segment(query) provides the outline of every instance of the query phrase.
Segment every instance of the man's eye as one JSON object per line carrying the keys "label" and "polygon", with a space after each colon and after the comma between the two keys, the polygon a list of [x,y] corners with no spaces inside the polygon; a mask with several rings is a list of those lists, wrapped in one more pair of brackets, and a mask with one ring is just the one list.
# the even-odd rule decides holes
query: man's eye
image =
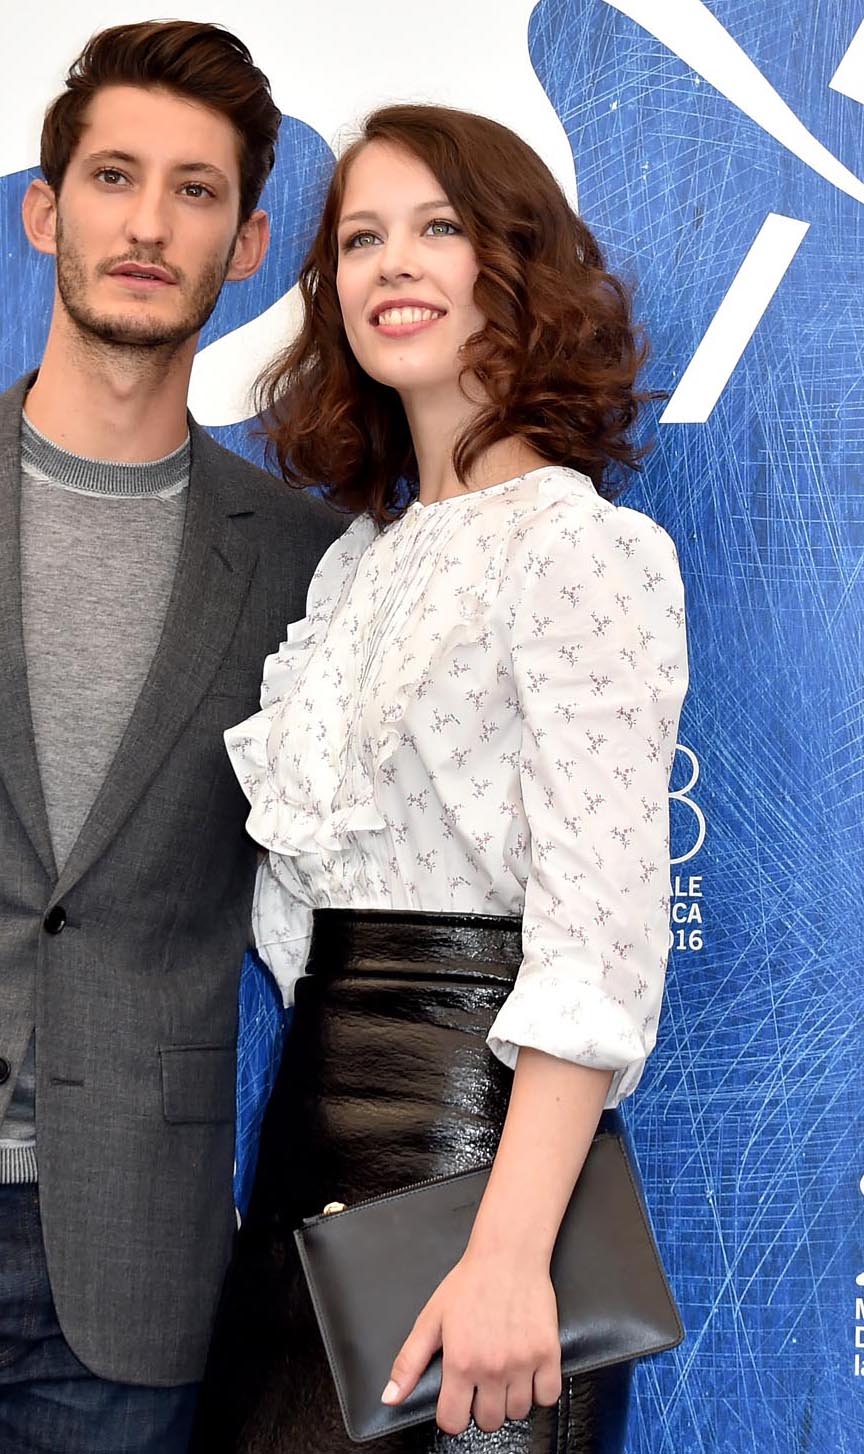
{"label": "man's eye", "polygon": [[184,194],[196,199],[213,196],[212,191],[202,183],[191,182],[184,185],[183,190]]}
{"label": "man's eye", "polygon": [[111,168],[102,168],[95,174],[98,179],[112,186],[120,184],[127,180],[124,174],[117,169]]}

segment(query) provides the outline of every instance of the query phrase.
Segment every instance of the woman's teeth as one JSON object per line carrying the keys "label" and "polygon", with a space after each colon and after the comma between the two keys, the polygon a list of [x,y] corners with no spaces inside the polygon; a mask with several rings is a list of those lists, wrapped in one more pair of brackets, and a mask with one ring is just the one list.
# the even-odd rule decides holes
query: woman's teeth
{"label": "woman's teeth", "polygon": [[378,323],[387,326],[395,326],[430,321],[444,315],[439,311],[425,308],[407,307],[386,309],[378,315]]}

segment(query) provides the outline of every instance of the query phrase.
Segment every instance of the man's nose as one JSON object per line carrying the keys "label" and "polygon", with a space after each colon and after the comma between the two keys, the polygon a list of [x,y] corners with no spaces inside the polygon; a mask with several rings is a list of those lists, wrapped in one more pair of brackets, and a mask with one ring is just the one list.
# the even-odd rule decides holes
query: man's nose
{"label": "man's nose", "polygon": [[125,222],[125,232],[130,243],[163,247],[170,241],[171,229],[168,200],[162,186],[141,186],[130,199]]}

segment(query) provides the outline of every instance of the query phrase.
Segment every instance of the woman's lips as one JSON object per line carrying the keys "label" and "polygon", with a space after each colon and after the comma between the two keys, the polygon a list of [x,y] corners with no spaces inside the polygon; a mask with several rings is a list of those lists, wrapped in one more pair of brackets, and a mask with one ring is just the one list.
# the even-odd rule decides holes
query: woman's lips
{"label": "woman's lips", "polygon": [[372,322],[376,330],[388,337],[405,337],[425,330],[445,316],[444,311],[420,305],[405,305],[385,307],[377,312]]}

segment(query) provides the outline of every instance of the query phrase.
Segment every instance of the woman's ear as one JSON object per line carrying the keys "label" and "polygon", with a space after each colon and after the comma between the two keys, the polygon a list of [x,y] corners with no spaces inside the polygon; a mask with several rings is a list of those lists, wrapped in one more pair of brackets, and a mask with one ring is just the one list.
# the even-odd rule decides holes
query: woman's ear
{"label": "woman's ear", "polygon": [[27,188],[22,204],[22,218],[25,232],[31,245],[39,252],[50,255],[56,255],[57,208],[55,192],[43,179],[34,179]]}
{"label": "woman's ear", "polygon": [[235,242],[231,260],[226,276],[226,281],[240,281],[250,278],[259,270],[266,254],[270,238],[269,221],[266,212],[257,208],[240,227]]}

